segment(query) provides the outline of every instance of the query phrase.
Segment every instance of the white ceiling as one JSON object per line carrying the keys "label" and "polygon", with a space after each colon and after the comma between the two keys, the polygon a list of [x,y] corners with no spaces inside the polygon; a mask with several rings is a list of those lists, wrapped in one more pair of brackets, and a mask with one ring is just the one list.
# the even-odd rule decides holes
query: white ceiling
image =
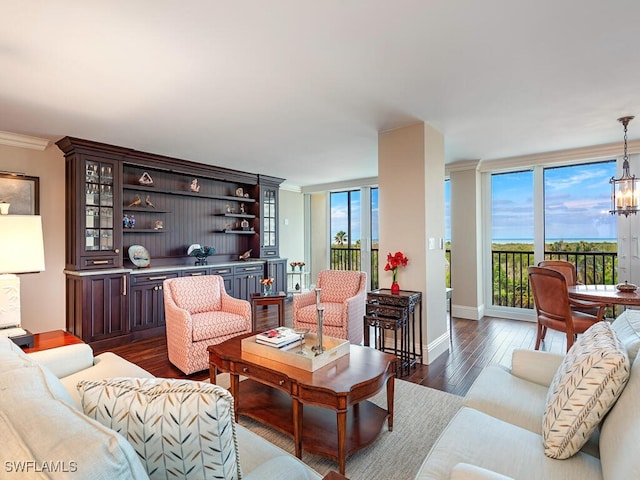
{"label": "white ceiling", "polygon": [[[622,141],[622,129],[616,118],[640,113],[640,55],[638,46],[640,3],[636,0],[252,0],[122,0],[55,0],[1,0],[0,29],[0,130],[53,139],[68,135],[201,162],[287,178],[289,184],[301,186],[377,176],[377,132],[422,120],[432,125],[446,136],[446,162],[500,158]],[[629,139],[640,139],[640,117],[629,126]]]}

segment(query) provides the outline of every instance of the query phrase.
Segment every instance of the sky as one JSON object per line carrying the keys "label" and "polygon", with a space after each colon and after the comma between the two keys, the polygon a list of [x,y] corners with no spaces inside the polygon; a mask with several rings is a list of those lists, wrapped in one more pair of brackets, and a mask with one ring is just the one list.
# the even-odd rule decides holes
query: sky
{"label": "sky", "polygon": [[[565,167],[548,168],[544,169],[544,202],[545,240],[604,239],[615,239],[617,235],[616,217],[609,214],[611,191],[610,178],[616,175],[616,162],[612,161]],[[525,240],[533,240],[533,182],[534,176],[532,171],[492,175],[492,240],[516,239]]]}
{"label": "sky", "polygon": [[[546,241],[557,240],[593,239],[614,240],[617,236],[616,216],[609,214],[611,191],[610,178],[616,175],[616,161],[607,161],[574,166],[549,168],[544,169],[544,197],[545,237]],[[533,193],[534,171],[524,171],[492,175],[492,240],[522,240],[533,241],[534,230]],[[348,232],[348,192],[331,193],[331,232],[332,244],[338,231]],[[351,215],[351,242],[360,239],[360,191],[351,191],[350,195]],[[451,238],[450,219],[450,181],[445,181],[445,237],[448,242]],[[378,241],[378,188],[372,191],[372,216],[373,242]]]}

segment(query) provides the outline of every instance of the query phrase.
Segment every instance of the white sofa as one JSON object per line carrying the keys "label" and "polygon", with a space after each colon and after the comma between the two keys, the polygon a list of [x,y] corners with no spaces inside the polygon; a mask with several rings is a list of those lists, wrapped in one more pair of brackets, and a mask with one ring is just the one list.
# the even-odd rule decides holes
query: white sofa
{"label": "white sofa", "polygon": [[510,478],[522,480],[574,479],[578,480],[597,479],[614,480],[640,478],[640,456],[637,449],[640,444],[640,358],[637,354],[640,347],[640,311],[627,310],[612,323],[612,330],[627,352],[630,368],[628,380],[621,394],[597,429],[577,454],[563,460],[546,457],[543,442],[543,416],[550,384],[565,356],[536,351],[517,350],[513,353],[511,370],[496,365],[486,368],[473,384],[464,400],[463,407],[449,423],[430,451],[415,479],[501,479]]}
{"label": "white sofa", "polygon": [[[154,378],[148,372],[112,353],[104,353],[95,357],[90,346],[83,344],[66,346],[27,355],[6,338],[0,336],[0,436],[3,446],[0,450],[0,478],[68,478],[88,480],[139,479],[149,477],[131,444],[120,435],[84,414],[77,386],[78,382],[117,377]],[[235,424],[238,458],[244,479],[321,479],[320,475],[293,456],[239,425]]]}

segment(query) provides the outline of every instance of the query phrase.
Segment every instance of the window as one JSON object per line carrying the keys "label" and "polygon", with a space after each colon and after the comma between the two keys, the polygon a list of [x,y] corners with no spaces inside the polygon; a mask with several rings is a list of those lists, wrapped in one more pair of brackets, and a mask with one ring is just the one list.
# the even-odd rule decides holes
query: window
{"label": "window", "polygon": [[371,222],[371,235],[370,233],[371,243],[371,289],[377,289],[379,286],[378,267],[379,253],[379,238],[378,205],[378,197],[379,189],[377,188],[371,188],[370,216]]}
{"label": "window", "polygon": [[361,219],[360,210],[360,190],[331,193],[330,200],[331,224],[330,230],[332,239],[330,264],[332,269],[351,270],[361,270],[361,252],[360,223]]}

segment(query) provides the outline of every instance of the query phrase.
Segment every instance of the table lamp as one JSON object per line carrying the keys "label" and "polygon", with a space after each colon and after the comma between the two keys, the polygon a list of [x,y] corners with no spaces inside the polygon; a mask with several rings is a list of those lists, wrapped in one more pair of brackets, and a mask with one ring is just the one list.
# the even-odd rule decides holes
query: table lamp
{"label": "table lamp", "polygon": [[[20,280],[16,273],[26,273],[39,272],[45,270],[43,238],[41,217],[34,215],[0,215],[0,335],[3,329],[14,329],[18,335],[27,333],[20,329],[21,322],[20,307]],[[14,337],[14,333],[5,332],[7,336]]]}

